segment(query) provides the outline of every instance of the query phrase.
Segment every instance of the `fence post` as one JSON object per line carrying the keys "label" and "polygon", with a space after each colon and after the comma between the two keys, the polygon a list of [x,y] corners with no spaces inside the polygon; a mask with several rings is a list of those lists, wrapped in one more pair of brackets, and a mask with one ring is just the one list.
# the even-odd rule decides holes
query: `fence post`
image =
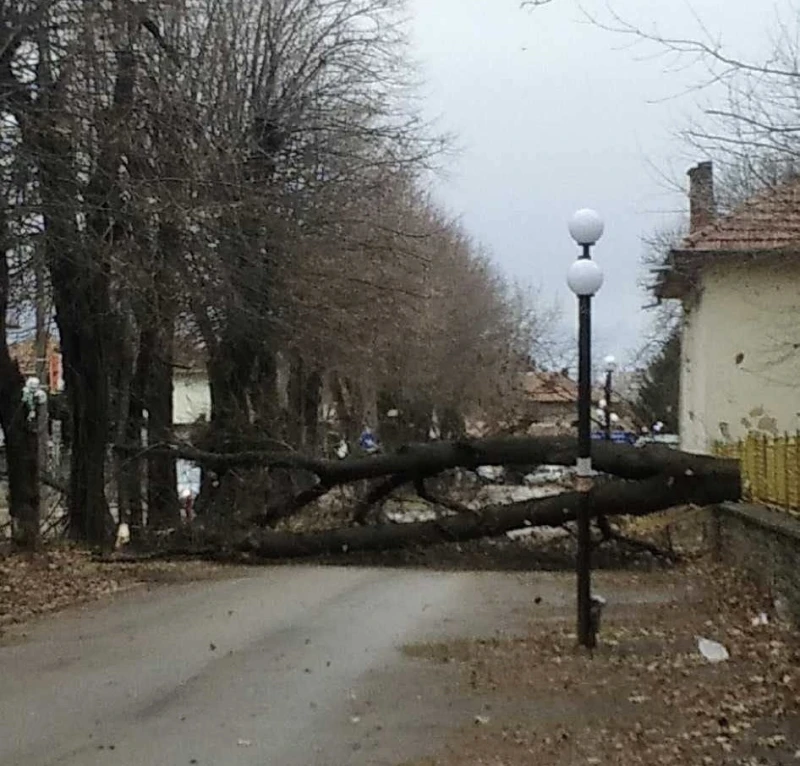
{"label": "fence post", "polygon": [[795,498],[795,510],[800,510],[800,431],[796,431],[794,438],[794,450],[793,479],[793,483]]}

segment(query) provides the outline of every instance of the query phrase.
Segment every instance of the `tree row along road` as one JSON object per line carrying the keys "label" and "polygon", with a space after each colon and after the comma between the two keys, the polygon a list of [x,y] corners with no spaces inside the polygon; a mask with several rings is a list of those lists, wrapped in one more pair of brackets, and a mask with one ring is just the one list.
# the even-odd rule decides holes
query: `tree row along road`
{"label": "tree row along road", "polygon": [[[442,633],[449,624],[468,634],[491,635],[503,615],[512,615],[515,598],[523,605],[532,597],[529,580],[542,575],[441,574],[412,571],[296,567],[249,571],[236,578],[124,594],[108,604],[92,606],[42,621],[28,629],[24,638],[10,634],[0,645],[0,765],[5,766],[81,765],[122,766],[272,764],[283,766],[318,764],[399,763],[430,744],[431,714],[447,715],[431,670],[412,671],[398,649],[403,643]],[[549,579],[535,589],[555,603],[568,603],[572,590],[571,579]],[[452,724],[463,723],[475,711],[460,711]]]}

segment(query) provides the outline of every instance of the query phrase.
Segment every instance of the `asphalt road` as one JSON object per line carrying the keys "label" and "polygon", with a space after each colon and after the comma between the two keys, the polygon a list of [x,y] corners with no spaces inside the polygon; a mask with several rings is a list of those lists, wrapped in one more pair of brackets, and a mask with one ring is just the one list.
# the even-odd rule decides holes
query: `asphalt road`
{"label": "asphalt road", "polygon": [[39,622],[23,638],[0,645],[0,765],[5,766],[143,766],[242,766],[398,764],[429,751],[445,727],[470,721],[479,711],[474,700],[456,701],[433,666],[408,661],[398,649],[405,643],[450,635],[485,635],[514,629],[514,614],[523,614],[535,593],[555,606],[568,604],[573,591],[572,579],[540,575],[512,575],[305,567],[256,569],[237,578],[139,591]]}

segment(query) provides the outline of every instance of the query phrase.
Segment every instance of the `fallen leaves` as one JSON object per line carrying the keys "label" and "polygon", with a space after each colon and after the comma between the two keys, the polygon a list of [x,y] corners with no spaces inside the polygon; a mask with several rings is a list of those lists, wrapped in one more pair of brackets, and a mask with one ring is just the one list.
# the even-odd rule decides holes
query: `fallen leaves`
{"label": "fallen leaves", "polygon": [[[785,764],[800,755],[800,651],[786,625],[763,611],[764,597],[728,570],[696,565],[672,573],[676,602],[614,610],[612,601],[599,649],[592,658],[576,650],[571,623],[540,622],[529,637],[492,643],[478,641],[429,647],[416,655],[432,658],[448,657],[461,664],[462,692],[480,696],[495,693],[533,712],[517,721],[504,720],[464,731],[463,738],[430,763],[440,766],[495,764],[510,766],[533,763],[561,765],[609,763],[621,766],[694,763],[739,766]],[[713,635],[728,656],[725,662],[709,662],[699,650],[696,636]],[[543,710],[550,710],[547,730],[533,723]],[[691,582],[694,596],[687,600],[687,581]]]}
{"label": "fallen leaves", "polygon": [[122,586],[121,579],[115,574],[111,575],[98,565],[92,562],[88,554],[69,548],[60,548],[33,555],[23,554],[7,554],[0,559],[0,625],[23,622],[35,616],[65,608],[70,605],[117,592]]}
{"label": "fallen leaves", "polygon": [[182,582],[224,576],[233,569],[201,562],[149,562],[135,565],[102,563],[94,560],[88,552],[68,546],[55,546],[35,554],[13,552],[0,550],[0,626],[23,623],[37,616],[101,598],[142,583],[161,583]]}

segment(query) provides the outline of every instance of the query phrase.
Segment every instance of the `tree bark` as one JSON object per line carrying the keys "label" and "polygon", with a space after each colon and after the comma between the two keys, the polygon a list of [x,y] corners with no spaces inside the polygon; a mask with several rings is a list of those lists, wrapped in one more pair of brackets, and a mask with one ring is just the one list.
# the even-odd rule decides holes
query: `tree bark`
{"label": "tree bark", "polygon": [[[451,542],[462,542],[478,538],[498,536],[512,529],[541,526],[556,527],[575,520],[581,493],[573,492],[553,497],[488,508],[479,513],[461,514],[430,522],[347,528],[315,533],[297,534],[255,530],[233,545],[237,550],[265,559],[290,558],[349,552],[386,550]],[[644,515],[680,505],[692,503],[704,505],[739,499],[739,481],[731,475],[727,480],[712,481],[695,476],[656,476],[640,482],[616,481],[597,486],[591,493],[591,516]]]}
{"label": "tree bark", "polygon": [[123,478],[126,484],[125,498],[128,504],[125,512],[130,528],[132,540],[140,539],[144,532],[143,501],[144,465],[141,457],[143,445],[142,433],[145,425],[144,418],[146,387],[150,374],[150,365],[151,350],[143,333],[140,329],[138,343],[138,352],[136,356],[135,369],[130,388],[129,411],[126,423],[126,442],[132,446],[132,451],[125,456]]}
{"label": "tree bark", "polygon": [[304,418],[305,390],[305,364],[301,356],[296,352],[292,352],[289,356],[289,373],[287,387],[288,406],[286,415],[287,429],[287,438],[290,445],[299,450],[304,450],[306,446],[306,438]]}
{"label": "tree bark", "polygon": [[[45,233],[44,248],[53,286],[53,294],[64,362],[65,387],[71,413],[72,447],[68,507],[71,536],[93,544],[108,544],[113,527],[105,495],[105,462],[110,429],[109,381],[110,343],[108,319],[111,315],[109,255],[118,233],[112,206],[122,144],[116,136],[127,118],[132,103],[137,63],[136,54],[131,49],[118,52],[114,97],[101,133],[95,167],[87,185],[80,189],[75,175],[74,152],[69,136],[54,124],[52,115],[57,112],[57,100],[64,98],[63,81],[53,81],[47,52],[40,49],[40,100],[25,103],[31,111],[19,114],[24,139],[37,163]],[[88,211],[85,237],[78,233],[75,214],[82,195]]]}
{"label": "tree bark", "polygon": [[303,410],[304,444],[308,453],[319,455],[322,448],[319,430],[319,417],[322,398],[322,377],[317,369],[306,369],[304,384]]}
{"label": "tree bark", "polygon": [[[134,375],[134,349],[131,319],[124,307],[119,311],[120,333],[120,341],[117,351],[116,373],[114,382],[115,404],[114,433],[115,442],[127,438],[129,434],[128,421],[131,415],[131,402],[132,382]],[[118,518],[120,523],[127,523],[130,527],[130,500],[128,493],[131,488],[131,483],[128,475],[129,465],[124,456],[115,452],[113,457],[114,471],[114,479],[116,487]]]}
{"label": "tree bark", "polygon": [[359,437],[362,426],[363,401],[358,383],[345,379],[337,373],[332,376],[332,387],[338,420],[342,424],[343,436],[352,449]]}
{"label": "tree bark", "polygon": [[11,358],[7,342],[6,321],[9,292],[9,269],[5,249],[0,254],[0,421],[5,437],[9,492],[9,512],[12,519],[14,541],[22,547],[31,550],[37,547],[40,534],[40,491],[36,425],[28,417],[28,412],[22,398],[24,379],[16,362]]}
{"label": "tree bark", "polygon": [[248,392],[251,383],[253,363],[255,349],[249,341],[231,331],[217,346],[212,352],[208,367],[211,396],[211,412],[212,434],[218,436],[220,445],[230,444],[233,434],[249,424],[249,403]]}
{"label": "tree bark", "polygon": [[[149,365],[145,400],[148,413],[148,444],[167,444],[173,437],[173,382],[175,331],[175,309],[173,296],[169,291],[170,277],[169,262],[175,258],[181,245],[177,230],[171,222],[163,222],[159,231],[159,247],[161,267],[155,274],[156,283],[152,291],[152,304],[149,309],[147,322],[141,340],[149,349]],[[181,521],[177,488],[177,472],[175,458],[167,454],[148,453],[147,492],[148,528],[161,529],[176,526]]]}
{"label": "tree bark", "polygon": [[[148,443],[155,444],[168,442],[172,437],[173,414],[172,395],[173,391],[172,378],[172,340],[169,336],[170,331],[157,331],[156,336],[159,340],[158,351],[153,361],[148,388],[147,404],[148,418]],[[149,453],[148,458],[147,504],[148,512],[148,527],[165,528],[177,524],[180,520],[180,515],[177,492],[177,476],[175,459],[166,454],[157,454]]]}
{"label": "tree bark", "polygon": [[106,345],[103,338],[104,331],[88,318],[81,325],[78,317],[62,312],[58,321],[65,363],[65,381],[72,417],[72,444],[68,507],[70,531],[73,538],[100,545],[108,543],[113,526],[105,494],[105,476],[106,448],[109,442],[109,400],[108,367],[104,352]]}
{"label": "tree bark", "polygon": [[[281,467],[308,471],[330,486],[397,474],[413,477],[422,474],[427,476],[458,467],[469,469],[492,465],[518,466],[526,469],[546,464],[572,466],[577,458],[575,438],[566,437],[508,437],[454,442],[439,442],[407,446],[396,453],[346,460],[328,460],[292,453],[254,450],[246,452],[219,454],[187,447],[165,447],[164,452],[218,470],[236,467]],[[696,476],[711,480],[739,480],[739,461],[681,452],[661,445],[649,445],[641,448],[607,442],[594,442],[592,446],[593,463],[595,470],[627,479],[641,479],[660,474],[677,477]]]}

